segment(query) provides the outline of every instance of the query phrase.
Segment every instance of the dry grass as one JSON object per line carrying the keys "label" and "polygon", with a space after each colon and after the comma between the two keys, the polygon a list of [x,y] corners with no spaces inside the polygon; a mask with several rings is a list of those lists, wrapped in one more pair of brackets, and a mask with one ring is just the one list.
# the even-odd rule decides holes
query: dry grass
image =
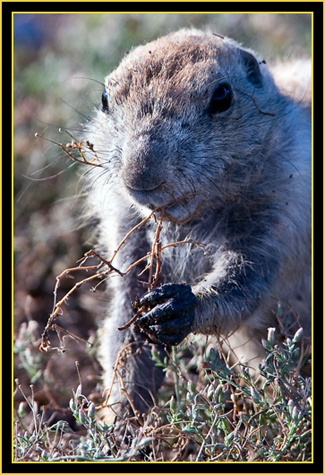
{"label": "dry grass", "polygon": [[267,353],[267,358],[261,368],[261,374],[265,377],[264,384],[258,384],[246,365],[238,364],[231,368],[221,352],[219,357],[213,349],[207,354],[199,348],[174,348],[169,362],[159,363],[166,371],[166,384],[155,407],[141,420],[138,416],[125,418],[110,426],[96,418],[96,404],[84,392],[81,377],[78,387],[71,395],[69,410],[75,421],[74,430],[64,419],[59,421],[44,420],[44,411],[37,404],[32,385],[27,396],[17,382],[16,391],[22,393],[23,399],[16,412],[14,443],[14,452],[16,461],[189,461],[261,461],[265,462],[284,461],[311,461],[311,386],[309,378],[303,378],[297,371],[297,365],[301,355],[297,345],[302,337],[300,331],[281,348],[274,344],[271,330],[268,339],[264,343]]}

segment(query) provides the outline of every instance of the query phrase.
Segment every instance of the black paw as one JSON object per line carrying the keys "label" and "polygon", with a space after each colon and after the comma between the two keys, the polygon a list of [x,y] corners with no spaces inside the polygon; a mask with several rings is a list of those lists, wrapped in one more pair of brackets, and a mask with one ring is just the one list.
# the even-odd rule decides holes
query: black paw
{"label": "black paw", "polygon": [[197,303],[197,299],[192,292],[190,285],[180,284],[165,284],[149,292],[134,304],[139,308],[143,308],[143,316],[138,319],[136,323],[142,331],[146,333],[153,341],[170,346],[178,345],[191,331],[195,315],[195,308]]}

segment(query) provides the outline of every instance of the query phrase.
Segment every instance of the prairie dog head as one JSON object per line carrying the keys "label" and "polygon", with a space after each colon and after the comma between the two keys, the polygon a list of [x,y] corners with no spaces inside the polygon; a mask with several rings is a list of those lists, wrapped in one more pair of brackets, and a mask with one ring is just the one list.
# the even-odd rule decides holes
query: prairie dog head
{"label": "prairie dog head", "polygon": [[239,47],[234,41],[221,38],[215,35],[194,30],[181,30],[135,49],[124,58],[118,68],[106,78],[101,108],[89,129],[90,137],[107,173],[102,174],[104,181],[111,184],[122,199],[137,207],[142,214],[147,215],[149,210],[158,207],[165,207],[170,219],[178,222],[189,219],[198,209],[208,210],[221,200],[233,199],[238,194],[243,183],[247,184],[252,174],[252,164],[261,170],[259,157],[266,153],[267,143],[272,141],[275,117],[281,107],[281,97],[264,65],[259,63],[251,53]]}

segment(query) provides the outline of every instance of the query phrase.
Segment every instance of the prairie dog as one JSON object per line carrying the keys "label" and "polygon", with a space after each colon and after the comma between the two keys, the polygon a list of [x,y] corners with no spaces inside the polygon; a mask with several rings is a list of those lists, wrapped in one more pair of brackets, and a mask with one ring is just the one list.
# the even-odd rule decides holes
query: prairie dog
{"label": "prairie dog", "polygon": [[[203,244],[204,252],[193,243],[164,249],[158,287],[148,293],[137,275],[143,270],[143,263],[122,278],[118,276],[109,279],[108,294],[110,301],[102,329],[101,355],[106,389],[111,387],[114,365],[118,352],[129,343],[129,357],[123,361],[125,388],[140,414],[153,404],[154,395],[164,376],[151,359],[152,345],[163,358],[166,346],[177,345],[190,334],[229,336],[237,356],[247,362],[262,354],[260,339],[266,336],[268,327],[277,325],[276,313],[280,303],[284,314],[291,314],[303,328],[306,336],[310,335],[311,317],[311,253],[310,249],[311,183],[310,67],[308,60],[300,64],[298,81],[295,68],[276,66],[278,77],[273,77],[264,61],[257,60],[253,52],[244,49],[233,40],[196,30],[184,29],[134,49],[122,61],[118,68],[106,78],[101,107],[84,132],[101,162],[102,168],[94,168],[89,183],[89,206],[100,222],[98,229],[100,249],[111,256],[124,235],[154,209],[161,206],[166,211],[160,236],[162,246],[186,239]],[[150,251],[156,225],[149,221],[127,239],[118,254],[114,266],[123,270]],[[146,311],[136,323],[123,332],[116,330],[135,315],[130,303],[138,298]],[[109,402],[119,412],[117,402],[121,403],[120,413],[130,408],[116,379]],[[290,71],[294,71],[291,84],[299,84],[301,93],[290,85]]]}

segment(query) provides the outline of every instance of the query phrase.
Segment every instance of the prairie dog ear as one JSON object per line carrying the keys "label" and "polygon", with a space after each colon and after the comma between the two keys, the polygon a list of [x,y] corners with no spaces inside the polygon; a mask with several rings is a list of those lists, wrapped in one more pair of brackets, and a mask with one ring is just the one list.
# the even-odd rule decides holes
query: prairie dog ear
{"label": "prairie dog ear", "polygon": [[263,77],[260,70],[259,65],[255,57],[250,53],[244,50],[240,49],[239,48],[240,55],[243,61],[246,68],[247,75],[247,79],[255,86],[257,87],[261,87],[263,82]]}

